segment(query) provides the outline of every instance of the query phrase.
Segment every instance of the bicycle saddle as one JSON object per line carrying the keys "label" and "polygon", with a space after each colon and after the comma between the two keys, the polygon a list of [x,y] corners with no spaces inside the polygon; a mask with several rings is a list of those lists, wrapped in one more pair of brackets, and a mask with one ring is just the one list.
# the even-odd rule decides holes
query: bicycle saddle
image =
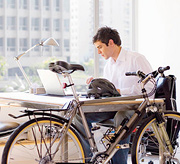
{"label": "bicycle saddle", "polygon": [[61,74],[64,73],[69,73],[67,74],[73,73],[73,72],[78,70],[85,71],[83,66],[78,64],[70,64],[64,61],[56,61],[55,63],[53,62],[54,63],[49,63],[49,69],[54,72],[57,73]]}

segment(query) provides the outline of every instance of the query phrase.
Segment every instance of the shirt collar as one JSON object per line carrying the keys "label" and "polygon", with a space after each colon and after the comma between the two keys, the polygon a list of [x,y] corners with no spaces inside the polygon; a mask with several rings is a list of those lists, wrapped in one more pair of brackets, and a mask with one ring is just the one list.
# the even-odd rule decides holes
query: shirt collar
{"label": "shirt collar", "polygon": [[110,59],[112,63],[113,63],[124,61],[126,60],[126,50],[122,48],[121,49],[120,54],[119,55],[116,61],[116,62],[111,58]]}

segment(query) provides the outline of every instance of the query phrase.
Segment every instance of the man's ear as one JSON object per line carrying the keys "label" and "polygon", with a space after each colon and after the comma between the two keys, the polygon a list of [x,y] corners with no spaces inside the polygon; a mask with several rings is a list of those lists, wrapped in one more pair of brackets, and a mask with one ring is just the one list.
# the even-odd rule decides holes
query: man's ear
{"label": "man's ear", "polygon": [[109,46],[110,46],[114,45],[114,41],[111,39],[110,38],[108,45]]}

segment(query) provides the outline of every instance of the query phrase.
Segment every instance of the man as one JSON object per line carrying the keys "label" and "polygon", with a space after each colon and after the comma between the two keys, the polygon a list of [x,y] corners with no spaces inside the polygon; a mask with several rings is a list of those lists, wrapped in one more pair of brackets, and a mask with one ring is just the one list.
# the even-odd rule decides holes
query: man
{"label": "man", "polygon": [[[125,72],[133,72],[139,70],[143,71],[145,73],[149,73],[153,71],[149,63],[144,56],[137,53],[128,51],[122,48],[121,44],[121,40],[118,32],[114,29],[107,27],[103,27],[98,30],[96,34],[93,38],[93,42],[99,53],[107,62],[104,68],[104,72],[103,76],[107,79],[114,84],[120,94],[129,96],[132,95],[137,95],[141,94],[141,88],[138,82],[139,78],[133,76],[129,77],[125,76]],[[115,117],[115,126],[119,125],[125,117],[129,117],[132,115],[132,111],[126,111],[122,112],[95,113],[95,115],[92,113],[86,114],[87,121],[90,128],[92,122],[96,122]],[[127,164],[128,149],[121,149],[114,155],[113,160],[113,164]],[[129,143],[130,137],[129,137],[120,142],[120,144]],[[146,88],[148,92],[152,90],[152,84],[147,84]],[[93,78],[93,77],[86,80],[87,84],[89,84]],[[77,120],[81,122],[79,117]]]}

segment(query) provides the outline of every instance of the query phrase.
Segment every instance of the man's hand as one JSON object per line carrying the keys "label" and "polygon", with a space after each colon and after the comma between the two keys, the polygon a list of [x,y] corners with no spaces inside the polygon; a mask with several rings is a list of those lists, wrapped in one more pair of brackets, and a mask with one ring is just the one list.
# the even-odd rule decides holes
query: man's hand
{"label": "man's hand", "polygon": [[120,89],[118,89],[117,90],[120,94]]}
{"label": "man's hand", "polygon": [[92,75],[91,77],[90,77],[86,80],[86,84],[90,84],[90,83],[93,79]]}

